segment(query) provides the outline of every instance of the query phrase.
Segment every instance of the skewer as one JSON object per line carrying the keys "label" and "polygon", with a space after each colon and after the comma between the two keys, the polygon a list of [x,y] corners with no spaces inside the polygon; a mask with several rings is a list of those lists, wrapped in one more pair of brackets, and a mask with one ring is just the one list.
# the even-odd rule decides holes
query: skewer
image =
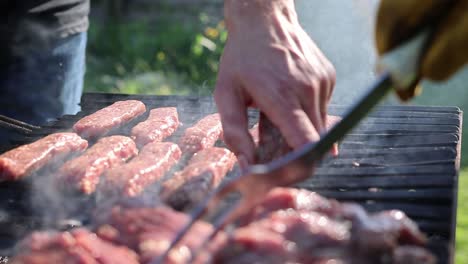
{"label": "skewer", "polygon": [[0,115],[0,121],[2,121],[8,124],[9,123],[14,125],[18,127],[20,127],[31,130],[40,129],[40,127],[38,126],[32,125],[22,121],[15,119],[2,115]]}
{"label": "skewer", "polygon": [[2,127],[7,129],[11,129],[16,131],[20,133],[27,134],[31,133],[32,131],[31,129],[24,127],[8,122],[6,122],[2,120],[0,120],[0,127]]}

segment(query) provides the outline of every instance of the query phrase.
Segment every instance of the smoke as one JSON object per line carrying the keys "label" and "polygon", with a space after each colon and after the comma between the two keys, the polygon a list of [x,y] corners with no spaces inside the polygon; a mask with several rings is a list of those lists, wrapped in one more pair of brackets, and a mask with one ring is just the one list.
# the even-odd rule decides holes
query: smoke
{"label": "smoke", "polygon": [[75,226],[87,221],[86,215],[94,204],[93,197],[86,197],[73,192],[69,189],[63,188],[58,180],[57,170],[60,164],[63,164],[66,160],[60,159],[52,166],[48,166],[31,176],[30,201],[31,207],[31,211],[36,219],[41,229],[62,229],[71,223]]}

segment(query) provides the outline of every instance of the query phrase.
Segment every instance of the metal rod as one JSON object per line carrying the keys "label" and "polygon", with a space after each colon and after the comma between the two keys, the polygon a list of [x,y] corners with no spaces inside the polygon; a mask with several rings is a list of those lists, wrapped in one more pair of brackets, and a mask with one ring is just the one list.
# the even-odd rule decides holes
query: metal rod
{"label": "metal rod", "polygon": [[14,130],[18,132],[23,134],[27,134],[32,132],[32,130],[9,122],[6,122],[2,120],[0,120],[0,127],[6,128],[7,129]]}
{"label": "metal rod", "polygon": [[15,119],[2,115],[0,115],[0,121],[13,124],[19,127],[22,127],[31,130],[40,129],[40,127]]}

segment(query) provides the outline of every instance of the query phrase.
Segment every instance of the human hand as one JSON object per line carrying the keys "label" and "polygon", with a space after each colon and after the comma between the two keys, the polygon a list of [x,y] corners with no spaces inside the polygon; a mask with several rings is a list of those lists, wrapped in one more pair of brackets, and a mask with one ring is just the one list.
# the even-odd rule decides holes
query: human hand
{"label": "human hand", "polygon": [[[376,36],[376,44],[378,53],[381,55],[390,51],[412,37],[425,26],[440,20],[442,22],[437,24],[432,40],[421,58],[420,65],[420,77],[436,81],[442,81],[447,79],[451,76],[458,70],[465,65],[468,60],[468,49],[466,48],[468,44],[468,0],[444,1],[446,0],[430,1],[408,0],[382,0],[380,4],[377,17]],[[397,92],[401,99],[406,100],[412,98],[416,92],[416,86],[411,89]]]}
{"label": "human hand", "polygon": [[326,125],[327,107],[335,82],[335,71],[333,67],[299,24],[293,0],[225,0],[225,11],[226,23],[229,35],[220,64],[220,68],[214,96],[223,123],[224,141],[238,156],[240,163],[255,163],[255,146],[248,129],[247,107],[255,107],[265,114],[280,131],[290,147],[297,148],[309,142],[318,140]]}

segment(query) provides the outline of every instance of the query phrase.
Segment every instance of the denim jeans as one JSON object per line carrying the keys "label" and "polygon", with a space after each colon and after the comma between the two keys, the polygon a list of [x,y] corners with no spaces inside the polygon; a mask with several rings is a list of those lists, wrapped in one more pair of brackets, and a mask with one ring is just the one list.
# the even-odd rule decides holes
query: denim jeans
{"label": "denim jeans", "polygon": [[48,48],[31,51],[11,60],[6,67],[0,69],[0,114],[33,124],[39,125],[65,114],[76,114],[80,109],[79,104],[83,88],[83,81],[85,70],[85,54],[87,37],[86,33],[81,33],[52,41]]}
{"label": "denim jeans", "polygon": [[[19,56],[8,61],[7,66],[0,67],[0,114],[32,124],[40,125],[66,114],[76,114],[80,109],[79,103],[81,98],[85,68],[85,54],[87,37],[87,33],[80,33],[61,39],[57,39],[51,42],[47,49],[29,50]],[[0,146],[8,145],[12,137],[18,136],[18,132],[0,127]]]}

